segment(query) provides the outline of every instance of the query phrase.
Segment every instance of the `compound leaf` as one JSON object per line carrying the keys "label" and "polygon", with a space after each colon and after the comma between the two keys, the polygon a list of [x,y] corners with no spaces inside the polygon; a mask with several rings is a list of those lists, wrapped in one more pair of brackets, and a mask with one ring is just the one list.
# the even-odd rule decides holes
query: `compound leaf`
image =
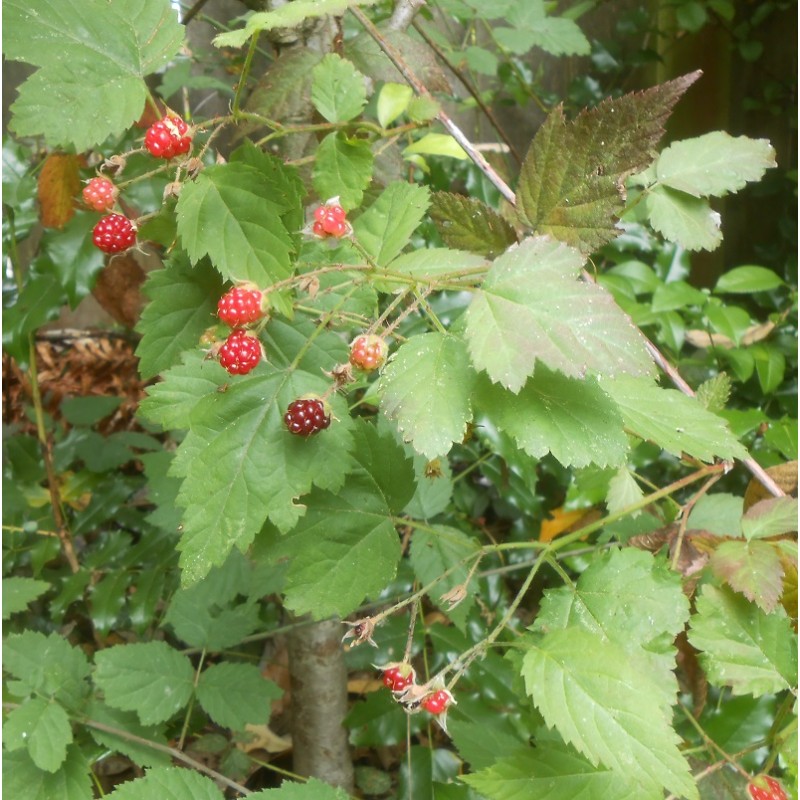
{"label": "compound leaf", "polygon": [[453,336],[440,333],[429,333],[416,336],[398,349],[384,369],[380,381],[381,408],[386,417],[396,421],[405,441],[410,442],[416,451],[431,459],[447,453],[453,443],[462,440],[472,416],[470,394],[475,375],[471,368],[463,341]]}
{"label": "compound leaf", "polygon": [[523,450],[537,459],[549,452],[565,466],[583,467],[593,463],[599,466],[618,466],[624,463],[629,444],[623,429],[622,418],[614,403],[591,378],[581,380],[564,376],[541,365],[517,395],[482,377],[478,381],[475,399],[476,409],[482,412],[502,430],[512,436]]}
{"label": "compound leaf", "polygon": [[697,198],[684,192],[675,190],[667,186],[655,185],[648,192],[645,198],[645,208],[652,226],[667,239],[681,245],[688,250],[714,250],[722,242],[721,218],[718,212],[712,210],[707,200],[703,198]]}
{"label": "compound leaf", "polygon": [[475,296],[466,314],[466,336],[471,358],[476,367],[486,371],[491,379],[517,393],[533,373],[537,360],[569,377],[583,378],[589,370],[603,376],[624,374],[647,375],[652,373],[652,364],[641,335],[607,292],[598,285],[576,280],[585,259],[577,250],[548,237],[531,237],[495,260],[480,291]]}
{"label": "compound leaf", "polygon": [[641,92],[608,99],[592,109],[581,112],[573,121],[567,122],[561,107],[554,109],[536,135],[522,167],[517,197],[521,219],[537,232],[549,235],[590,253],[619,235],[614,223],[624,204],[624,182],[627,177],[643,169],[653,160],[655,147],[664,132],[664,125],[675,103],[701,73],[695,72]]}
{"label": "compound leaf", "polygon": [[783,608],[779,606],[769,615],[743,597],[727,590],[705,585],[696,604],[696,612],[690,620],[689,642],[700,651],[700,660],[710,682],[717,686],[729,686],[734,695],[760,695],[779,692],[797,685],[797,637]]}
{"label": "compound leaf", "polygon": [[181,47],[184,31],[173,9],[161,0],[118,0],[112,4],[105,0],[9,0],[4,4],[3,19],[6,29],[3,44],[6,57],[40,67],[20,88],[19,98],[12,106],[11,128],[20,136],[43,136],[51,146],[72,145],[79,153],[101,143],[109,136],[123,134],[142,113],[148,92],[144,77],[167,64]]}

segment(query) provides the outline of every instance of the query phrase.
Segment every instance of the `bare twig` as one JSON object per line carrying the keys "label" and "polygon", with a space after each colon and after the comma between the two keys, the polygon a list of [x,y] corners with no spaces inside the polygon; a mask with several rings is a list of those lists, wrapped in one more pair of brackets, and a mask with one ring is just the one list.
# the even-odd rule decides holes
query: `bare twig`
{"label": "bare twig", "polygon": [[[507,201],[513,205],[516,203],[515,194],[489,163],[445,112],[441,109],[437,115],[438,120],[465,151],[469,157],[499,191]],[[430,93],[406,62],[402,56],[386,39],[372,22],[356,7],[352,7],[348,10],[355,16],[395,66],[408,83],[421,96],[430,98]]]}
{"label": "bare twig", "polygon": [[722,476],[721,472],[709,477],[709,478],[697,492],[684,506],[682,512],[671,564],[673,570],[677,570],[679,562],[681,550],[687,527],[689,517],[692,510],[695,505]]}
{"label": "bare twig", "polygon": [[426,2],[426,0],[396,0],[395,6],[392,15],[387,24],[387,29],[391,31],[403,31],[411,24],[416,13]]}

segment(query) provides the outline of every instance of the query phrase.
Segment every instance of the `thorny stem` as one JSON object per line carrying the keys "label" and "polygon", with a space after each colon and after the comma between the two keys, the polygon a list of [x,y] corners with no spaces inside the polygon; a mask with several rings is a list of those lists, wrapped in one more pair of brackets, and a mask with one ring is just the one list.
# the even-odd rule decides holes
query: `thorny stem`
{"label": "thorny stem", "polygon": [[678,533],[674,549],[671,565],[673,570],[677,570],[684,537],[687,527],[688,521],[691,511],[695,505],[722,476],[721,474],[717,474],[710,477],[691,499],[684,505],[679,525]]}
{"label": "thorny stem", "polygon": [[447,331],[440,321],[430,305],[426,300],[426,296],[432,291],[430,288],[423,292],[416,288],[415,287],[414,293],[419,304],[440,334],[447,335]]}
{"label": "thorny stem", "polygon": [[[468,154],[471,159],[501,193],[510,204],[515,205],[515,194],[445,112],[441,109],[436,116],[439,121]],[[364,14],[358,7],[350,7],[349,12],[354,15],[400,72],[408,83],[421,96],[429,98],[430,94],[425,86],[414,73],[398,51],[386,40],[377,28]]]}
{"label": "thorny stem", "polygon": [[408,628],[408,632],[407,641],[402,661],[407,662],[410,658],[411,652],[413,645],[413,639],[415,626],[419,608],[419,600],[411,605],[411,613]]}
{"label": "thorny stem", "polygon": [[711,738],[707,734],[691,712],[687,709],[683,703],[679,701],[678,703],[684,715],[701,737],[709,750],[716,750],[725,761],[732,766],[744,777],[749,780],[749,774],[738,764],[736,760],[725,751]]}
{"label": "thorny stem", "polygon": [[249,74],[253,58],[255,53],[260,32],[258,31],[251,37],[248,50],[239,80],[237,86],[232,108],[232,113],[234,118],[238,119],[241,99]]}

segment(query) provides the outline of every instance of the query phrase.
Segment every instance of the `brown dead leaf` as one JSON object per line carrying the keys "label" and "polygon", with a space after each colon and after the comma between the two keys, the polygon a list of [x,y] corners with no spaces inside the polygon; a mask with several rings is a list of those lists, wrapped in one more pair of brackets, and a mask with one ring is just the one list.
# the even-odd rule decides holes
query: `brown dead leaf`
{"label": "brown dead leaf", "polygon": [[[798,461],[794,460],[767,468],[765,471],[786,494],[793,497],[798,497]],[[751,507],[762,500],[771,498],[772,494],[755,478],[752,478],[746,489],[743,508],[745,512]]]}
{"label": "brown dead leaf", "polygon": [[747,346],[767,338],[776,326],[772,320],[749,327],[746,331],[741,340],[741,346]]}
{"label": "brown dead leaf", "polygon": [[713,346],[729,349],[735,348],[735,343],[728,337],[722,334],[712,333],[699,329],[687,330],[684,338],[687,343],[695,347],[703,349]]}
{"label": "brown dead leaf", "polygon": [[80,192],[79,159],[76,155],[53,153],[46,158],[39,175],[38,184],[38,194],[41,224],[45,227],[61,229],[75,214],[75,197]]}
{"label": "brown dead leaf", "polygon": [[138,320],[144,301],[140,288],[146,277],[143,269],[132,255],[119,255],[110,259],[98,277],[93,294],[98,303],[120,324],[133,328]]}
{"label": "brown dead leaf", "polygon": [[290,737],[284,737],[280,736],[274,732],[266,725],[262,725],[246,724],[245,731],[253,737],[248,742],[237,742],[237,747],[247,754],[256,750],[263,750],[272,754],[282,753],[291,750],[292,746],[292,742]]}

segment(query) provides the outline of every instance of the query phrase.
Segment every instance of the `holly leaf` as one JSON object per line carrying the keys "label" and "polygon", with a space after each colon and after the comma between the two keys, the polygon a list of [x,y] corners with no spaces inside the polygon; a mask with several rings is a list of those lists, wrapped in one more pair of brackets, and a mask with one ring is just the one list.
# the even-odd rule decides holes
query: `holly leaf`
{"label": "holly leaf", "polygon": [[135,711],[143,725],[152,725],[167,721],[187,704],[193,692],[194,671],[190,659],[164,642],[154,641],[107,648],[96,653],[94,681],[103,692],[105,701],[109,706],[126,711]]}
{"label": "holly leaf", "polygon": [[382,371],[378,389],[381,399],[381,409],[387,418],[395,421],[405,440],[411,443],[415,450],[431,459],[446,454],[454,442],[462,441],[472,415],[470,396],[475,374],[471,368],[463,341],[451,335],[439,333],[429,333],[416,336],[399,347]]}
{"label": "holly leaf", "polygon": [[255,665],[223,662],[211,666],[202,673],[197,688],[197,700],[217,725],[237,731],[243,731],[248,723],[262,723],[270,718],[272,701],[281,697],[282,691],[275,683],[263,677],[259,668]]}
{"label": "holly leaf", "polygon": [[174,767],[156,767],[149,770],[145,776],[120,784],[107,796],[112,800],[152,800],[152,798],[169,798],[169,800],[223,800],[223,795],[212,780],[193,770]]}
{"label": "holly leaf", "polygon": [[151,272],[142,290],[151,300],[143,311],[135,330],[143,335],[136,350],[141,376],[146,380],[179,363],[183,351],[196,346],[205,330],[215,322],[216,302],[222,293],[222,282],[218,274],[205,259],[193,268],[185,255],[180,251],[169,260],[164,269]]}
{"label": "holly leaf", "polygon": [[325,119],[332,123],[346,122],[358,116],[366,104],[365,77],[356,70],[352,63],[333,53],[328,53],[313,70],[311,96],[313,105]]}
{"label": "holly leaf", "polygon": [[740,595],[705,584],[696,602],[696,612],[691,619],[688,637],[691,644],[701,652],[700,660],[710,682],[716,686],[729,686],[734,695],[752,695],[756,697],[766,694],[773,694],[797,686],[797,637],[786,613],[780,605],[769,615]]}
{"label": "holly leaf", "polygon": [[742,534],[749,540],[774,536],[789,533],[797,530],[798,510],[798,499],[787,496],[762,500],[749,507],[742,520]]}
{"label": "holly leaf", "polygon": [[602,382],[602,387],[616,403],[620,410],[626,427],[641,438],[654,442],[668,452],[679,457],[684,453],[709,463],[717,457],[727,460],[748,458],[747,451],[739,443],[722,418],[706,410],[697,400],[672,389],[663,389],[648,381],[636,378],[617,378]]}
{"label": "holly leaf", "polygon": [[517,197],[521,219],[538,233],[547,233],[586,252],[592,252],[619,235],[614,223],[624,204],[624,182],[627,177],[643,169],[653,160],[655,147],[664,132],[664,125],[676,102],[701,73],[695,72],[644,91],[607,99],[594,108],[580,113],[575,120],[567,122],[561,106],[553,110],[537,133],[522,165]]}
{"label": "holly leaf", "polygon": [[474,603],[474,594],[467,586],[465,598],[453,608],[449,608],[447,601],[443,601],[442,597],[460,585],[465,584],[470,568],[474,562],[466,560],[479,549],[476,540],[457,529],[450,526],[436,525],[429,528],[415,528],[411,541],[410,561],[418,581],[424,586],[443,576],[448,570],[452,570],[447,576],[440,580],[429,594],[434,603],[444,610],[457,626],[464,631],[467,616]]}
{"label": "holly leaf", "polygon": [[766,169],[777,167],[774,149],[766,139],[752,139],[746,136],[734,137],[723,131],[715,131],[696,138],[674,142],[662,151],[655,164],[655,174],[659,184],[687,193],[697,198],[710,196],[721,197],[741,189],[749,182],[761,180]]}
{"label": "holly leaf", "polygon": [[285,582],[285,604],[297,614],[310,613],[317,620],[334,614],[343,617],[355,610],[366,596],[376,595],[393,579],[402,553],[399,538],[395,529],[393,515],[399,513],[414,493],[414,468],[400,446],[389,437],[380,435],[373,427],[361,421],[354,428],[355,449],[352,456],[354,463],[344,485],[335,492],[314,490],[306,499],[308,510],[293,531],[286,536],[271,543],[270,552],[272,560],[290,559]]}
{"label": "holly leaf", "polygon": [[343,209],[350,210],[360,206],[364,191],[372,180],[373,166],[373,155],[368,142],[355,138],[349,138],[339,131],[327,135],[317,147],[312,179],[315,191],[321,198],[326,199],[338,196]]}
{"label": "holly leaf", "polygon": [[622,418],[616,406],[592,378],[581,380],[566,377],[541,365],[516,395],[481,376],[478,381],[475,398],[476,409],[480,410],[501,430],[512,436],[523,450],[535,458],[540,458],[549,452],[565,466],[583,467],[593,463],[599,466],[618,466],[624,463],[629,445],[623,429]]}
{"label": "holly leaf", "polygon": [[377,199],[353,224],[355,234],[358,240],[379,266],[387,266],[401,251],[410,240],[412,234],[424,217],[429,204],[429,190],[425,187],[399,181],[390,184]]}
{"label": "holly leaf", "polygon": [[20,87],[18,100],[12,105],[10,127],[21,137],[42,135],[51,146],[70,146],[81,152],[125,132],[141,115],[148,92],[144,78],[167,64],[183,43],[184,30],[172,9],[161,0],[118,0],[112,4],[104,0],[9,0],[4,6],[4,21],[7,32],[3,42],[6,57],[39,67]]}
{"label": "holly leaf", "polygon": [[295,500],[315,485],[332,490],[338,489],[350,464],[346,455],[351,446],[351,421],[345,400],[337,395],[330,399],[336,421],[326,430],[311,438],[292,436],[283,424],[283,415],[290,402],[307,393],[323,394],[328,387],[326,380],[300,370],[283,370],[264,364],[258,373],[232,385],[226,392],[207,395],[192,409],[189,433],[178,451],[176,466],[185,477],[177,502],[185,508],[183,535],[178,546],[184,586],[202,579],[213,565],[221,566],[234,546],[244,552],[268,518],[283,531],[293,528],[305,510]]}
{"label": "holly leaf", "polygon": [[778,549],[771,543],[756,540],[746,541],[736,540],[721,543],[712,554],[709,564],[712,570],[735,590],[743,595],[768,614],[776,608],[783,590],[784,569]]}
{"label": "holly leaf", "polygon": [[666,186],[656,185],[649,190],[645,198],[645,209],[652,227],[668,240],[678,244],[691,251],[716,249],[722,241],[722,234],[720,230],[721,218],[718,212],[712,210],[707,200],[689,195]]}
{"label": "holly leaf", "polygon": [[512,225],[495,211],[476,198],[462,196],[445,192],[435,192],[432,196],[430,215],[444,241],[448,246],[461,250],[470,251],[489,258],[497,257],[517,241],[516,233]]}
{"label": "holly leaf", "polygon": [[179,236],[193,264],[207,256],[225,279],[233,281],[250,281],[265,289],[273,283],[291,276],[290,254],[295,250],[292,240],[281,219],[281,213],[289,210],[280,195],[274,194],[274,184],[264,172],[245,163],[233,163],[208,166],[194,181],[184,184],[176,208]]}
{"label": "holly leaf", "polygon": [[42,698],[32,698],[10,712],[3,727],[3,744],[10,751],[26,748],[32,760],[37,767],[50,773],[56,772],[66,759],[68,745],[72,742],[73,738],[68,715],[62,706]]}
{"label": "holly leaf", "polygon": [[534,237],[526,240],[497,259],[466,312],[466,336],[471,358],[476,367],[486,371],[492,380],[517,394],[534,371],[537,360],[569,377],[583,378],[588,370],[606,376],[623,374],[650,375],[653,368],[642,336],[605,290],[596,284],[576,280],[585,259],[577,250],[547,237]]}
{"label": "holly leaf", "polygon": [[659,800],[664,796],[661,790],[646,790],[637,779],[635,770],[615,771],[603,766],[595,765],[566,745],[555,742],[541,742],[534,748],[521,748],[496,761],[493,765],[473,773],[461,776],[461,780],[490,800],[520,800],[534,797],[538,800],[572,800],[579,797],[612,797],[616,800]]}
{"label": "holly leaf", "polygon": [[534,641],[523,658],[522,672],[526,689],[549,727],[555,727],[567,743],[572,745],[594,765],[602,764],[616,772],[629,773],[635,763],[637,779],[644,791],[654,794],[664,789],[693,800],[699,796],[687,762],[678,749],[680,738],[671,725],[671,709],[664,704],[664,692],[637,660],[617,642],[578,626],[552,631]]}

